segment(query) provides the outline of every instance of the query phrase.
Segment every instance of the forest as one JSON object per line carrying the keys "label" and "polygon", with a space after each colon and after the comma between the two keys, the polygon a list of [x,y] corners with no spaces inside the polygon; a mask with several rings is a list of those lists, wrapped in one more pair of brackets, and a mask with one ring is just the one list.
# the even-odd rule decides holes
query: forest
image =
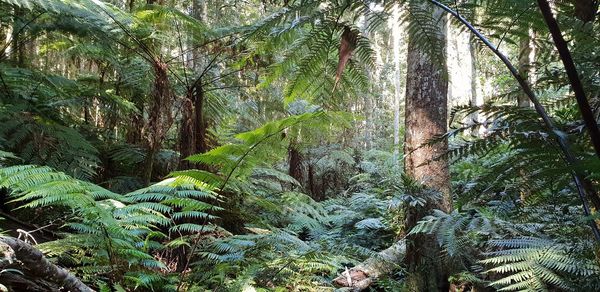
{"label": "forest", "polygon": [[600,291],[600,0],[0,0],[0,291],[478,291]]}

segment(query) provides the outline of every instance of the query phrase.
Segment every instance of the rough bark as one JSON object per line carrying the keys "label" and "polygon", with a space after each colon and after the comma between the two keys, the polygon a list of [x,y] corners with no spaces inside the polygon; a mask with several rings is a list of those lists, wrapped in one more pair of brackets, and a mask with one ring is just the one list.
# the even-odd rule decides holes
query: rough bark
{"label": "rough bark", "polygon": [[361,291],[368,288],[376,279],[393,271],[404,258],[406,253],[406,243],[405,239],[401,239],[390,247],[380,252],[376,255],[368,259],[362,263],[342,273],[333,281],[335,285],[342,287],[347,287],[352,291]]}
{"label": "rough bark", "polygon": [[[450,194],[450,185],[448,164],[445,159],[431,160],[440,156],[447,151],[447,140],[428,146],[423,146],[434,138],[445,133],[447,129],[447,99],[448,83],[446,77],[445,64],[435,61],[429,53],[420,48],[412,36],[409,38],[408,55],[405,130],[405,173],[429,188],[439,191],[442,195],[439,200],[428,202],[424,208],[409,208],[406,213],[405,230],[410,230],[418,221],[432,210],[437,209],[447,212],[451,210],[452,206]],[[439,254],[440,250],[432,236],[418,234],[407,239],[406,256],[405,262],[409,273],[407,280],[408,286],[414,291],[448,291],[449,287],[448,278],[449,274]],[[437,8],[430,8],[435,24],[439,29],[438,36],[442,45],[446,43],[446,31],[445,16],[442,10]]]}
{"label": "rough bark", "polygon": [[295,145],[290,145],[288,149],[288,163],[289,167],[288,170],[288,174],[302,184],[304,181],[303,158],[301,153]]}
{"label": "rough bark", "polygon": [[183,170],[191,168],[191,163],[184,159],[195,153],[196,144],[194,132],[195,128],[194,121],[194,107],[193,103],[191,99],[186,97],[181,102],[181,111],[182,117],[179,132],[179,144],[180,160],[179,164],[178,169]]}
{"label": "rough bark", "polygon": [[201,84],[201,80],[197,80],[193,86],[189,90],[182,102],[182,119],[179,137],[179,146],[181,159],[179,169],[187,169],[192,166],[184,159],[193,154],[204,153],[210,150],[209,142],[208,129],[209,124],[206,120],[204,109],[205,105],[205,95]]}
{"label": "rough bark", "polygon": [[146,185],[151,181],[155,156],[160,149],[173,120],[171,111],[172,107],[173,97],[167,73],[168,65],[157,59],[153,65],[154,75],[154,82],[151,97],[151,103],[149,111],[149,116],[147,125],[146,138],[147,146],[146,157],[144,163],[142,179]]}
{"label": "rough bark", "polygon": [[[11,281],[17,285],[25,285],[27,290],[36,289],[49,289],[48,282],[59,289],[64,287],[64,290],[73,292],[86,291],[94,291],[66,270],[50,262],[39,250],[27,243],[18,239],[10,237],[0,237],[0,244],[7,246],[4,254],[12,257],[20,263],[20,267],[25,277],[18,279],[13,278]],[[2,264],[10,263],[8,260]]]}

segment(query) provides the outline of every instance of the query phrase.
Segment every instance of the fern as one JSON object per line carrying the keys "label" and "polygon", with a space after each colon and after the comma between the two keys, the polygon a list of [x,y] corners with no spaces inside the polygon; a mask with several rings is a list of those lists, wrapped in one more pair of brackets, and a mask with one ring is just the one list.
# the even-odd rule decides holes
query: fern
{"label": "fern", "polygon": [[489,273],[509,274],[508,276],[490,283],[501,291],[533,290],[534,291],[545,290],[551,287],[557,287],[565,290],[576,291],[580,288],[570,281],[568,277],[591,277],[600,273],[600,269],[594,261],[580,259],[569,253],[567,247],[549,240],[537,238],[517,238],[509,240],[498,240],[490,242],[492,246],[504,249],[488,253],[486,259],[480,262],[483,264],[496,266],[486,272]]}

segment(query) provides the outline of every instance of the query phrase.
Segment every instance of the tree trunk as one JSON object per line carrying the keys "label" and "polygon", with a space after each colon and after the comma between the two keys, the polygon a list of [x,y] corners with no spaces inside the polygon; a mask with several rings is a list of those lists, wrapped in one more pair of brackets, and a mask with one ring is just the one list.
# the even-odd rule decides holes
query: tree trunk
{"label": "tree trunk", "polygon": [[[14,287],[16,292],[18,290],[24,291],[31,290],[42,286],[46,289],[52,289],[42,282],[48,282],[56,286],[55,290],[62,289],[74,292],[87,292],[93,290],[63,268],[57,266],[48,260],[39,250],[22,240],[10,237],[0,237],[0,244],[8,247],[2,247],[5,256],[9,256],[16,260],[19,265],[17,269],[23,272],[22,278],[14,281],[19,287]],[[2,283],[10,287],[12,279],[3,279]],[[1,270],[10,267],[0,266]],[[4,264],[11,263],[8,261],[3,261]]]}
{"label": "tree trunk", "polygon": [[147,184],[152,180],[152,176],[155,156],[160,149],[170,127],[172,123],[172,115],[171,111],[172,105],[172,94],[167,73],[168,65],[158,60],[153,64],[154,74],[154,80],[153,89],[151,95],[151,104],[150,108],[146,134],[147,134],[147,149],[142,178],[144,183]]}
{"label": "tree trunk", "polygon": [[[132,114],[131,119],[128,126],[127,131],[125,135],[125,139],[128,144],[135,145],[143,145],[142,137],[144,130],[144,120],[143,116],[144,110],[144,106],[143,102],[135,102],[135,105],[138,112]],[[142,98],[138,96],[133,98],[139,100]]]}
{"label": "tree trunk", "polygon": [[336,286],[349,287],[353,291],[361,291],[368,288],[375,280],[381,276],[391,273],[403,259],[406,253],[406,241],[403,238],[390,247],[380,252],[376,255],[371,257],[359,265],[344,272],[332,281]]}
{"label": "tree trunk", "polygon": [[14,12],[13,23],[11,35],[11,59],[17,66],[22,67],[25,65],[25,41],[23,37],[22,37],[26,30],[23,28],[25,24],[23,20],[25,16],[25,10],[21,8],[15,7]]}
{"label": "tree trunk", "polygon": [[[412,35],[409,40],[408,55],[405,130],[405,173],[425,186],[440,192],[442,197],[435,201],[428,201],[425,207],[419,208],[411,208],[407,210],[405,226],[409,231],[418,221],[432,210],[437,209],[448,212],[452,209],[448,164],[445,159],[432,160],[447,151],[447,140],[442,141],[430,146],[423,145],[435,137],[444,134],[447,130],[447,93],[448,87],[445,64],[433,60],[433,56],[419,47]],[[418,234],[407,239],[406,263],[409,274],[407,281],[409,287],[414,291],[448,291],[449,287],[448,279],[449,273],[442,260],[439,247],[432,236]],[[422,5],[420,9],[431,9],[434,24],[439,30],[437,35],[440,44],[445,44],[446,25],[445,16],[442,10],[436,7],[426,8]]]}
{"label": "tree trunk", "polygon": [[[531,33],[526,34],[528,35],[521,36],[519,44],[520,48],[519,49],[518,70],[519,74],[531,85],[533,63],[534,59],[534,50],[532,41],[531,37]],[[529,98],[526,93],[520,91],[518,97],[517,101],[519,107],[530,107],[531,105]]]}
{"label": "tree trunk", "polygon": [[[473,106],[482,106],[484,103],[484,99],[480,84],[478,79],[477,64],[477,49],[475,39],[471,34],[469,41],[469,49],[471,60],[471,99],[470,104]],[[482,136],[485,132],[485,126],[479,126],[476,131],[471,134],[478,136]],[[477,112],[476,112],[471,115],[472,121],[479,124],[482,120]]]}
{"label": "tree trunk", "polygon": [[402,92],[401,79],[401,70],[400,53],[401,29],[399,20],[400,16],[400,11],[397,5],[394,7],[392,29],[394,64],[394,100],[393,104],[394,118],[394,126],[393,130],[394,134],[393,145],[393,154],[394,162],[397,163],[399,159],[400,127],[400,105]]}
{"label": "tree trunk", "polygon": [[302,155],[295,145],[291,144],[288,149],[288,163],[289,167],[288,170],[288,174],[300,183],[303,184],[304,180],[303,159]]}
{"label": "tree trunk", "polygon": [[191,163],[184,159],[196,153],[196,148],[195,121],[194,123],[195,112],[194,105],[192,99],[187,96],[182,100],[181,111],[182,117],[179,134],[179,144],[180,160],[179,164],[178,169],[182,170],[189,169],[192,167]]}

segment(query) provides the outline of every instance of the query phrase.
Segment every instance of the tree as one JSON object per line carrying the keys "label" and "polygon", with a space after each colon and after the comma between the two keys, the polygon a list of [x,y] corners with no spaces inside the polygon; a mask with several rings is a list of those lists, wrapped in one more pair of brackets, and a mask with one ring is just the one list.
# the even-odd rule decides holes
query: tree
{"label": "tree", "polygon": [[[433,209],[438,209],[449,213],[452,209],[452,202],[450,194],[450,181],[448,163],[442,156],[447,150],[447,141],[443,139],[433,144],[429,142],[444,134],[447,129],[447,91],[448,87],[445,61],[443,57],[446,39],[446,16],[443,10],[424,4],[416,4],[412,8],[428,16],[420,19],[429,21],[430,27],[434,27],[436,31],[427,31],[433,50],[426,50],[419,43],[418,37],[413,34],[409,36],[408,55],[407,59],[408,67],[407,71],[405,133],[404,150],[405,156],[405,173],[425,186],[441,193],[440,199],[427,202],[423,208],[408,208],[406,216],[405,229],[409,230]],[[431,236],[423,235],[417,235],[408,239],[405,261],[410,275],[408,279],[408,286],[415,291],[448,291],[449,287],[448,280],[449,273],[441,257],[431,256],[439,253],[439,248]]]}

